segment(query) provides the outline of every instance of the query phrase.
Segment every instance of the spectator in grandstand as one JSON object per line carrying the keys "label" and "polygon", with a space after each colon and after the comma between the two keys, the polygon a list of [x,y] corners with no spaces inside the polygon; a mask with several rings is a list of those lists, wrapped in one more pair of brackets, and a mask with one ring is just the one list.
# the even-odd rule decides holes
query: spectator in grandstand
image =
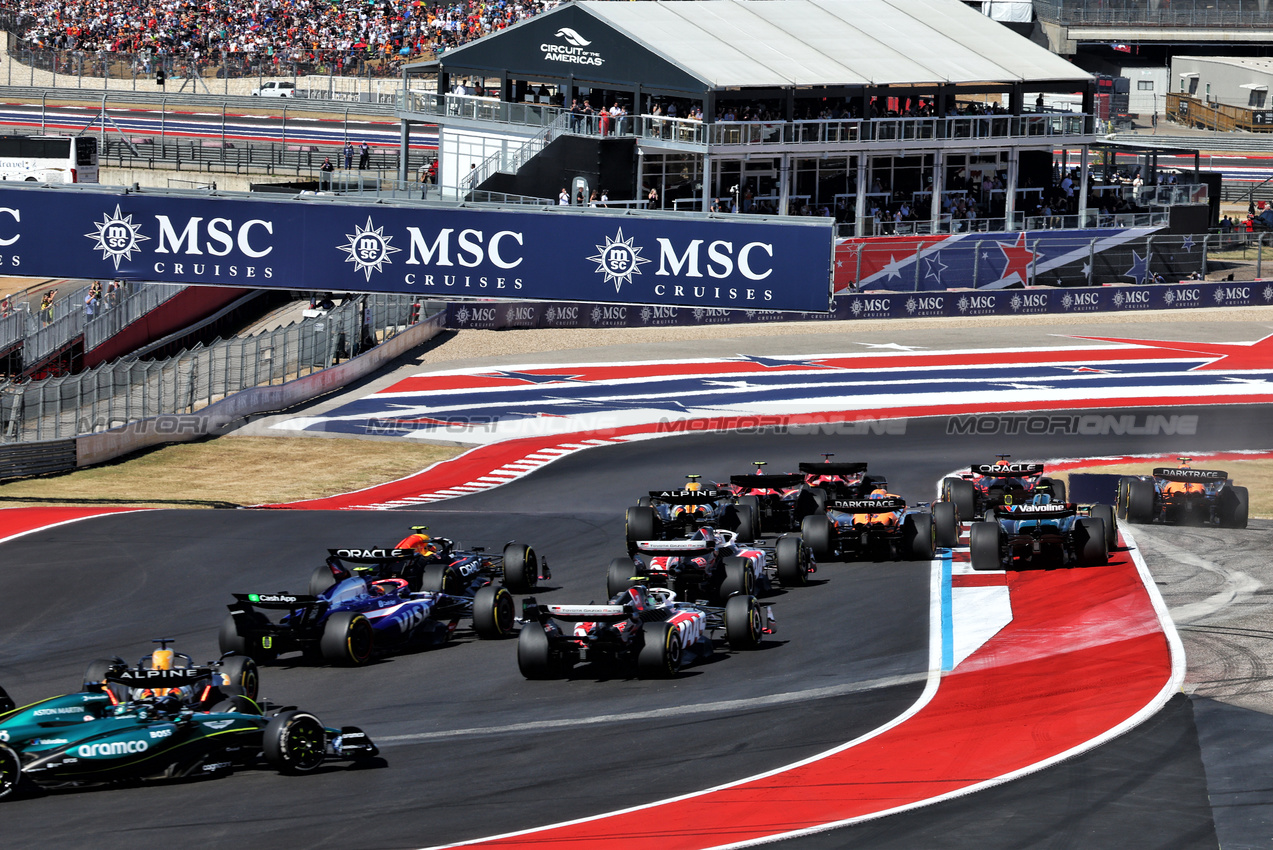
{"label": "spectator in grandstand", "polygon": [[352,167],[352,161],[354,149],[351,142],[347,140],[345,143],[343,150],[344,158],[344,166],[345,170],[350,170]]}
{"label": "spectator in grandstand", "polygon": [[368,144],[365,140],[360,143],[359,150],[359,162],[358,166],[359,170],[364,170],[368,168],[369,164],[369,148]]}
{"label": "spectator in grandstand", "polygon": [[52,323],[53,319],[55,298],[58,291],[57,289],[50,289],[45,294],[42,299],[40,307],[40,314],[42,325],[46,327]]}
{"label": "spectator in grandstand", "polygon": [[334,166],[329,157],[325,157],[324,161],[320,167],[320,189],[326,189],[330,187],[331,175],[334,170]]}

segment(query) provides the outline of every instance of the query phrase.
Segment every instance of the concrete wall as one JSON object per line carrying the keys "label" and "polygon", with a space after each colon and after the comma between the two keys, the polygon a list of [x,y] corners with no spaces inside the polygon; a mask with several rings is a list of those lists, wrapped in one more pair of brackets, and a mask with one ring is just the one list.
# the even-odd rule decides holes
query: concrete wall
{"label": "concrete wall", "polygon": [[1262,58],[1241,58],[1229,59],[1218,57],[1178,56],[1172,58],[1170,78],[1171,90],[1180,94],[1183,81],[1185,94],[1189,92],[1189,79],[1181,74],[1198,73],[1198,84],[1194,96],[1201,100],[1238,107],[1263,108],[1273,108],[1273,99],[1266,89],[1264,104],[1251,103],[1251,89],[1241,87],[1245,85],[1259,85],[1273,90],[1273,60]]}
{"label": "concrete wall", "polygon": [[108,186],[131,186],[135,183],[143,187],[185,189],[216,183],[217,190],[249,192],[251,183],[286,182],[297,179],[293,176],[257,174],[243,175],[224,173],[213,173],[190,170],[177,171],[173,170],[113,168],[102,167],[99,171],[99,183]]}

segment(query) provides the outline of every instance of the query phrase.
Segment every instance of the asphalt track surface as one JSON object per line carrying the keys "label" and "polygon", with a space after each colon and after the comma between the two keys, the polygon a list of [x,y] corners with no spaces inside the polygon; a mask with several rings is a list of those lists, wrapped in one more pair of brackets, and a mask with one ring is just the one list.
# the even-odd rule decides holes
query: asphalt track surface
{"label": "asphalt track surface", "polygon": [[[570,681],[526,682],[516,670],[514,643],[460,638],[447,647],[384,660],[359,670],[291,666],[286,659],[263,672],[263,694],[314,711],[328,723],[362,725],[383,748],[384,766],[355,772],[339,765],[316,776],[289,778],[261,769],[211,781],[65,792],[6,803],[0,816],[4,846],[135,847],[138,841],[236,843],[270,847],[412,847],[450,843],[648,802],[772,769],[842,743],[897,716],[919,696],[927,667],[928,577],[927,564],[824,564],[812,586],[774,595],[780,631],[757,653],[718,652],[713,663],[690,668],[672,681],[650,682],[581,667]],[[4,685],[20,703],[76,688],[88,661],[101,655],[141,656],[155,637],[172,637],[199,662],[216,656],[216,633],[231,592],[301,590],[326,547],[394,543],[409,525],[423,523],[461,542],[497,548],[510,538],[530,543],[548,557],[554,575],[539,597],[566,602],[601,601],[606,562],[622,551],[622,510],[640,491],[677,482],[688,471],[719,479],[761,458],[782,469],[829,451],[868,459],[904,497],[924,499],[947,471],[1007,451],[1020,458],[1093,454],[1091,437],[945,437],[944,419],[910,420],[905,434],[830,438],[818,435],[693,435],[604,447],[567,457],[508,485],[417,512],[159,511],[101,517],[21,537],[1,545],[0,604]],[[1216,848],[1218,815],[1208,800],[1208,769],[1216,782],[1225,767],[1205,764],[1193,718],[1197,704],[1180,695],[1142,726],[1084,755],[997,788],[900,815],[785,842],[791,847],[1127,847]],[[1264,445],[1270,409],[1256,406],[1194,409],[1200,422],[1191,446],[1219,450]],[[1099,453],[1179,451],[1180,437],[1103,437]]]}

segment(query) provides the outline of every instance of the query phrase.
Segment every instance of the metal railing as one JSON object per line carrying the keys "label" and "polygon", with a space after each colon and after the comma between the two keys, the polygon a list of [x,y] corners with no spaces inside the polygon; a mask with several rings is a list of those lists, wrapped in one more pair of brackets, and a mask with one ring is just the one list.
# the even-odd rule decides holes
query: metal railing
{"label": "metal railing", "polygon": [[329,313],[251,336],[217,341],[160,361],[120,360],[77,375],[0,386],[0,442],[24,442],[54,440],[107,430],[134,421],[167,414],[191,413],[247,387],[279,384],[318,371],[373,347],[426,317],[422,297],[401,295],[369,294],[347,300]]}
{"label": "metal railing", "polygon": [[1147,27],[1241,28],[1273,29],[1273,19],[1259,0],[1176,0],[1152,5],[1144,0],[1034,0],[1035,15],[1039,20],[1068,25],[1092,25],[1113,26],[1129,29]]}
{"label": "metal railing", "polygon": [[126,280],[112,304],[109,294],[104,304],[100,305],[92,320],[84,324],[84,349],[87,354],[154,309],[171,299],[189,287],[179,284],[147,283],[141,284]]}

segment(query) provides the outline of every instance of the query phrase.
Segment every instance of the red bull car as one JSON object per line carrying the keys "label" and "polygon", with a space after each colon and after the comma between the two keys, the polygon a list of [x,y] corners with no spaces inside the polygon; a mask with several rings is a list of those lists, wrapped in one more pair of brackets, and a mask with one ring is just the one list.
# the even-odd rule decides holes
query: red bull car
{"label": "red bull car", "polygon": [[953,548],[958,541],[958,525],[954,506],[947,502],[909,506],[901,497],[878,490],[867,498],[831,498],[824,514],[806,517],[801,523],[801,536],[816,558],[823,560],[889,559],[894,560],[932,560],[938,547]]}
{"label": "red bull car", "polygon": [[1180,458],[1181,466],[1176,468],[1155,468],[1150,476],[1124,476],[1118,481],[1117,514],[1130,522],[1143,524],[1155,522],[1188,525],[1209,525],[1244,529],[1248,523],[1249,495],[1247,488],[1235,485],[1224,470],[1191,468],[1188,464],[1191,458]]}
{"label": "red bull car", "polygon": [[612,559],[607,573],[607,595],[613,597],[634,584],[672,589],[679,598],[688,600],[709,599],[724,600],[735,594],[751,595],[771,589],[777,580],[784,588],[806,585],[809,576],[816,571],[816,562],[807,545],[796,536],[783,536],[772,545],[744,543],[736,532],[704,527],[685,538],[677,540],[647,540],[635,542],[632,557]]}
{"label": "red bull car", "polygon": [[524,600],[522,629],[519,635],[517,657],[520,671],[528,680],[565,677],[577,663],[596,663],[633,668],[640,678],[666,678],[674,676],[684,665],[711,657],[715,651],[715,635],[722,635],[733,651],[759,648],[765,636],[777,631],[771,609],[745,593],[731,596],[719,607],[681,601],[671,589],[637,585],[620,591],[606,605],[539,605],[532,597]]}
{"label": "red bull car", "polygon": [[1044,465],[1040,463],[1011,463],[1006,455],[1000,455],[996,462],[988,464],[972,464],[970,473],[946,478],[942,481],[940,501],[954,503],[959,522],[970,522],[987,515],[991,509],[1006,504],[1024,504],[1037,495],[1049,495],[1053,501],[1065,502],[1067,493],[1064,482],[1043,476]]}

